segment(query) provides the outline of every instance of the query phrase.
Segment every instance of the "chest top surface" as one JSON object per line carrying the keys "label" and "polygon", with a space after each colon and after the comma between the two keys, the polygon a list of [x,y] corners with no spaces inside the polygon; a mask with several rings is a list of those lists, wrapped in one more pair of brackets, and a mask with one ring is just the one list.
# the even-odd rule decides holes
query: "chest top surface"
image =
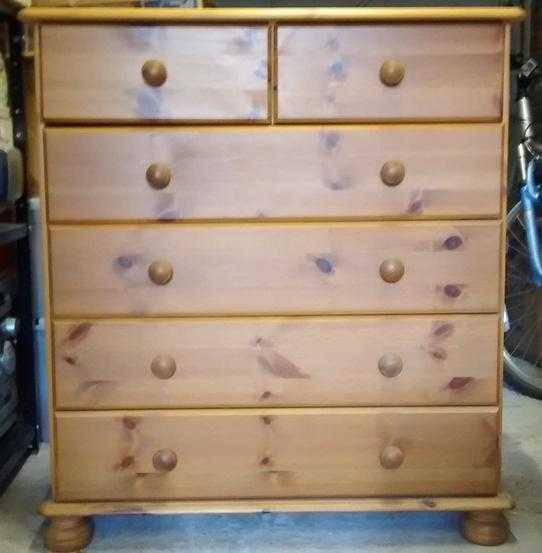
{"label": "chest top surface", "polygon": [[128,23],[141,22],[149,23],[182,22],[215,22],[219,23],[236,22],[302,22],[306,23],[337,22],[358,22],[362,23],[389,22],[458,21],[494,21],[513,22],[525,18],[525,11],[516,7],[490,7],[458,8],[442,7],[420,8],[220,8],[216,9],[156,8],[59,8],[31,7],[21,11],[19,17],[22,21],[35,23],[66,22],[88,23],[92,22],[117,23],[124,22]]}

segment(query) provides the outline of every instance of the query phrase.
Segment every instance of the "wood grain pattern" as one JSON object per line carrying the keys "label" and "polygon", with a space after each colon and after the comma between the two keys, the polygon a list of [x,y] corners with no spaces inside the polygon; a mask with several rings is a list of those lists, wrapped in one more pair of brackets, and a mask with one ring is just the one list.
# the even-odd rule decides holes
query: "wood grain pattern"
{"label": "wood grain pattern", "polygon": [[[233,120],[264,121],[267,117],[267,29],[262,26],[187,27],[157,26],[85,26],[53,25],[42,27],[43,79],[43,111],[45,119],[126,120]],[[164,85],[159,87],[148,86],[142,79],[141,68],[148,59],[162,60],[167,70],[167,79]]]}
{"label": "wood grain pattern", "polygon": [[404,511],[423,512],[438,511],[459,512],[474,510],[500,510],[514,508],[514,501],[506,492],[501,492],[496,495],[488,496],[445,497],[389,498],[347,498],[337,499],[333,498],[321,499],[315,498],[293,499],[244,499],[147,501],[137,500],[128,501],[86,502],[56,502],[48,499],[39,506],[39,513],[45,516],[91,516],[97,514],[143,514],[216,513],[255,513],[278,512],[318,512],[322,511],[339,512],[391,512]]}
{"label": "wood grain pattern", "polygon": [[518,7],[428,7],[406,8],[329,8],[249,8],[179,9],[146,8],[142,10],[138,8],[110,8],[106,10],[98,8],[51,8],[29,7],[18,13],[19,19],[26,22],[75,22],[118,23],[199,22],[236,23],[240,21],[251,22],[283,21],[322,22],[340,21],[345,22],[385,22],[468,21],[509,21],[520,20],[525,17],[525,11]]}
{"label": "wood grain pattern", "polygon": [[[48,315],[50,348],[51,412],[54,422],[54,500],[41,509],[49,517],[86,517],[97,513],[258,512],[265,510],[498,510],[512,507],[511,499],[498,494],[500,463],[500,323],[504,226],[500,202],[505,197],[506,151],[508,47],[504,19],[523,16],[521,10],[453,10],[109,10],[29,11],[28,17],[82,22],[86,16],[97,25],[42,25],[47,54],[38,66],[38,103],[52,127],[39,134],[40,194],[47,200],[49,229],[44,242],[51,260],[52,308]],[[384,87],[379,78],[380,66],[392,58],[389,85],[405,74],[398,86]],[[385,161],[400,161],[389,166],[387,187],[379,179]],[[431,219],[423,221],[352,222],[357,219]],[[151,58],[164,64],[151,63],[145,86],[140,67]],[[146,176],[150,163],[160,164],[153,175],[151,189]],[[385,120],[386,126],[343,124]],[[151,122],[194,125],[150,127]],[[182,21],[201,25],[154,25]],[[382,24],[355,25],[355,20]]]}
{"label": "wood grain pattern", "polygon": [[[157,220],[238,218],[243,219],[279,218],[405,218],[498,216],[500,212],[501,126],[484,125],[452,125],[261,128],[250,127],[228,128],[149,129],[49,128],[46,132],[48,194],[51,220]],[[382,182],[380,171],[385,162],[400,159],[405,168],[405,177],[399,185],[390,188]],[[159,191],[149,185],[145,172],[155,163],[171,171],[169,183]]]}
{"label": "wood grain pattern", "polygon": [[[41,47],[40,34],[37,29],[34,33],[34,53],[33,64],[35,116],[31,115],[26,119],[28,148],[34,150],[33,154],[27,158],[28,164],[35,163],[35,167],[27,165],[26,179],[30,182],[35,178],[39,194],[39,225],[34,225],[32,230],[39,238],[40,248],[37,257],[41,267],[41,285],[42,304],[32,306],[38,313],[41,306],[41,316],[43,317],[47,390],[48,428],[48,439],[51,444],[56,444],[56,420],[54,414],[55,391],[54,387],[53,366],[52,309],[52,288],[50,266],[49,234],[47,225],[48,217],[48,204],[46,194],[44,127],[41,109],[42,104],[41,87]],[[49,477],[51,486],[54,491],[56,479],[56,464],[55,447],[49,447]],[[43,436],[46,428],[42,428]]]}
{"label": "wood grain pattern", "polygon": [[[57,413],[58,435],[58,497],[62,500],[89,500],[194,498],[323,497],[394,495],[458,495],[495,494],[498,488],[496,466],[498,454],[497,407],[375,409],[229,410],[146,411],[69,413]],[[379,457],[383,448],[390,444],[400,447],[405,455],[404,463],[396,470],[382,469]],[[178,467],[168,472],[157,472],[151,463],[156,451],[164,448],[174,451],[179,459]]]}
{"label": "wood grain pattern", "polygon": [[[278,120],[429,120],[499,120],[502,112],[503,28],[500,24],[456,24],[327,26],[278,26]],[[387,60],[397,60],[405,66],[405,77],[398,86],[389,87],[382,84],[379,78],[380,67]]]}
{"label": "wood grain pattern", "polygon": [[[500,383],[503,384],[504,374],[504,315],[506,278],[507,242],[507,235],[508,227],[505,214],[508,212],[507,197],[507,189],[509,174],[508,164],[509,162],[510,118],[511,70],[510,66],[511,54],[511,34],[512,30],[510,25],[505,25],[504,53],[503,66],[503,145],[502,168],[501,175],[502,181],[501,192],[501,212],[503,215],[503,224],[501,228],[500,273],[503,275],[499,291],[499,300],[501,307],[501,328],[499,337],[498,354],[498,378]],[[500,385],[498,389],[499,395],[498,403],[502,406],[503,402],[504,385]],[[502,436],[502,409],[499,418],[499,435]],[[502,452],[499,461],[499,474],[502,469]]]}
{"label": "wood grain pattern", "polygon": [[[51,249],[54,311],[57,316],[191,314],[296,314],[386,312],[497,312],[499,277],[499,222],[427,223],[379,223],[208,225],[148,225],[113,227],[52,226]],[[404,277],[395,284],[385,283],[378,273],[383,260],[400,258],[406,267]],[[147,268],[157,259],[164,259],[173,266],[173,277],[167,285],[159,286],[150,281]]]}
{"label": "wood grain pattern", "polygon": [[[100,320],[58,321],[54,325],[55,347],[55,381],[57,409],[96,409],[230,406],[381,405],[495,404],[497,400],[496,356],[499,327],[499,315],[466,316],[349,317],[254,319],[212,319],[104,321]],[[398,376],[386,377],[379,371],[379,359],[390,354],[400,356],[403,367]],[[164,379],[157,378],[150,368],[159,355],[174,361],[175,371],[167,364]]]}

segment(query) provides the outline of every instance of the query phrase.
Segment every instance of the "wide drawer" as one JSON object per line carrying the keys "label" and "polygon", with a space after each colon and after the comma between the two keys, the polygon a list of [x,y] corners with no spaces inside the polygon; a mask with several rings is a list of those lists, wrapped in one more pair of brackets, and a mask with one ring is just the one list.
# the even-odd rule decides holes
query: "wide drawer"
{"label": "wide drawer", "polygon": [[135,120],[144,119],[167,120],[266,120],[268,96],[268,36],[266,26],[166,26],[48,25],[41,28],[41,46],[44,119],[53,120]]}
{"label": "wide drawer", "polygon": [[197,129],[142,129],[54,128],[46,130],[46,153],[48,182],[49,214],[51,220],[91,220],[259,218],[320,218],[389,217],[397,218],[498,216],[500,212],[502,134],[500,125],[430,125],[408,126],[260,128],[256,127]]}
{"label": "wide drawer", "polygon": [[60,409],[92,409],[232,406],[381,405],[496,404],[497,400],[497,356],[500,328],[498,315],[469,315],[465,316],[428,316],[268,318],[264,319],[105,320],[55,321],[54,326],[55,405]]}
{"label": "wide drawer", "polygon": [[50,247],[54,312],[55,316],[194,314],[295,314],[385,312],[499,312],[500,223],[496,221],[445,223],[432,222],[398,223],[275,224],[227,225],[51,226]]}
{"label": "wide drawer", "polygon": [[400,24],[396,25],[302,26],[278,26],[278,116],[280,120],[425,120],[429,119],[450,120],[495,120],[501,118],[503,77],[503,26],[499,24]]}
{"label": "wide drawer", "polygon": [[87,500],[140,499],[310,497],[495,494],[498,486],[498,408],[466,407],[462,408],[403,408],[355,409],[349,408],[317,409],[142,411],[61,413],[56,415],[57,442],[56,455],[57,480],[55,499],[60,500]]}

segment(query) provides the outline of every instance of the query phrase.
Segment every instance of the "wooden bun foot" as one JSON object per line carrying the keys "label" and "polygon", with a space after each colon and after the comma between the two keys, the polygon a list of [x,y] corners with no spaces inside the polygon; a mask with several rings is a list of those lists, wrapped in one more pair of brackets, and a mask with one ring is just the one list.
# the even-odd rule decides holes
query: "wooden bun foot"
{"label": "wooden bun foot", "polygon": [[67,516],[60,516],[51,518],[45,530],[44,539],[44,543],[47,550],[56,553],[69,553],[81,551],[92,542],[93,532],[93,526],[92,521],[89,517]]}
{"label": "wooden bun foot", "polygon": [[474,511],[465,513],[461,526],[461,532],[464,538],[470,542],[480,545],[489,546],[500,545],[507,541],[509,533],[509,525],[507,520],[501,511]]}

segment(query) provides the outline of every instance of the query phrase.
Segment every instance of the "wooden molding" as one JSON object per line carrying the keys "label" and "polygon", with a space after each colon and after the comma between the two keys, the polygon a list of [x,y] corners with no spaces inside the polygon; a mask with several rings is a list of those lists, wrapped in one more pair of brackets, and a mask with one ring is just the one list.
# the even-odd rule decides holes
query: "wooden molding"
{"label": "wooden molding", "polygon": [[521,21],[525,16],[524,10],[515,7],[495,8],[220,8],[214,9],[186,8],[135,8],[131,7],[102,9],[94,7],[84,8],[56,8],[34,7],[21,11],[18,18],[24,22],[109,23],[133,23],[140,22],[155,23],[246,22],[310,22],[314,23],[329,22],[378,22],[493,21]]}
{"label": "wooden molding", "polygon": [[39,513],[46,517],[65,516],[90,516],[100,514],[172,514],[205,513],[251,513],[274,512],[320,512],[324,511],[351,512],[446,511],[455,512],[478,510],[506,510],[514,508],[514,501],[507,493],[502,492],[495,496],[481,497],[468,497],[370,498],[312,499],[278,499],[266,500],[244,499],[233,500],[165,501],[144,502],[140,501],[124,502],[76,502],[64,503],[47,500],[40,506]]}

